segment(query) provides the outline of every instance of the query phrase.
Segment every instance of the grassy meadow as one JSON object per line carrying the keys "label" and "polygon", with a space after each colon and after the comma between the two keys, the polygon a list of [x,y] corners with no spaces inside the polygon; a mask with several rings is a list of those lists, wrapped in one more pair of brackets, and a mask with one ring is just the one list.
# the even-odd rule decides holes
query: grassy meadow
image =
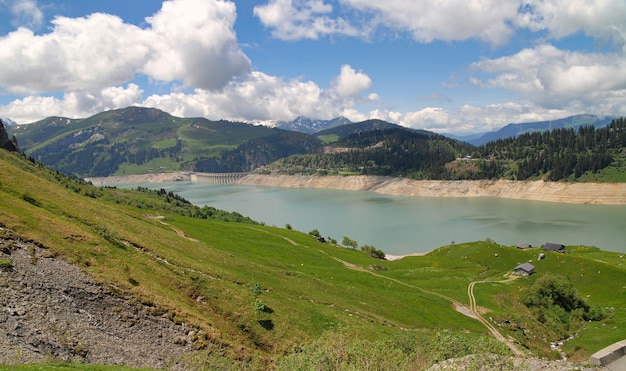
{"label": "grassy meadow", "polygon": [[[590,305],[603,309],[608,314],[602,321],[578,323],[561,350],[571,359],[585,361],[595,351],[623,338],[626,330],[626,271],[623,255],[587,247],[567,247],[568,254],[546,253],[546,258],[538,261],[539,249],[522,250],[488,240],[442,247],[424,256],[407,257],[396,261],[377,260],[360,251],[320,242],[308,234],[284,228],[198,218],[198,208],[156,193],[94,187],[39,166],[18,155],[0,151],[0,227],[12,229],[16,234],[49,250],[49,256],[61,257],[76,264],[108,287],[129,295],[139,302],[152,306],[155,314],[167,314],[172,320],[186,322],[200,330],[196,347],[205,357],[217,348],[224,349],[227,359],[251,359],[261,368],[309,347],[334,333],[346,334],[344,339],[382,344],[389,350],[400,343],[398,339],[410,335],[416,344],[426,344],[433,339],[454,343],[445,336],[456,336],[458,343],[485,342],[491,335],[482,323],[454,309],[454,302],[469,307],[468,284],[477,281],[502,281],[517,264],[530,261],[537,267],[534,275],[504,282],[485,282],[477,284],[474,292],[480,313],[506,337],[513,339],[528,354],[551,358],[560,356],[549,348],[549,342],[559,340],[558,335],[542,324],[522,302],[525,290],[543,275],[552,274],[566,276]],[[423,346],[424,364],[436,361],[434,346]]]}

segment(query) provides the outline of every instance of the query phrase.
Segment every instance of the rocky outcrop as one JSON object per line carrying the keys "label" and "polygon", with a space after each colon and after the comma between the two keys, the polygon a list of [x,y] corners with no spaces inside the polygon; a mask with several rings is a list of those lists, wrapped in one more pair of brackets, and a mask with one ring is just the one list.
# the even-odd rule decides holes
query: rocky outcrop
{"label": "rocky outcrop", "polygon": [[17,238],[12,231],[0,227],[0,364],[19,364],[54,360],[86,363],[158,368],[185,369],[185,365],[177,363],[194,350],[189,337],[194,335],[196,330],[183,323],[175,323],[165,315],[159,314],[156,308],[123,298],[95,281],[77,267],[57,258],[50,256],[47,250]]}
{"label": "rocky outcrop", "polygon": [[250,174],[239,180],[239,184],[297,188],[320,188],[344,190],[363,190],[392,195],[431,197],[492,197],[581,204],[605,204],[626,205],[626,183],[575,183],[532,181],[489,180],[465,181],[438,181],[372,176],[317,176],[295,175],[272,175]]}
{"label": "rocky outcrop", "polygon": [[8,133],[7,132],[1,119],[0,120],[0,148],[5,149],[11,151],[17,152],[19,151],[17,145],[17,143],[13,140],[9,139]]}

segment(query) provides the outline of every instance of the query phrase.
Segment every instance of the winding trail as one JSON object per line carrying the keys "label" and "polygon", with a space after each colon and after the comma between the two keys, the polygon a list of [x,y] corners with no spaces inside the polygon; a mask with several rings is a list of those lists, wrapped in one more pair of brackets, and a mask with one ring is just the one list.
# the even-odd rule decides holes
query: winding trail
{"label": "winding trail", "polygon": [[[478,308],[474,294],[474,288],[477,283],[505,283],[515,280],[518,276],[511,276],[507,279],[498,281],[490,280],[477,281],[471,282],[468,286],[468,295],[470,303],[468,308],[462,303],[455,299],[437,292],[425,289],[421,287],[389,277],[377,273],[362,267],[335,257],[322,250],[317,250],[320,252],[339,262],[348,269],[370,274],[376,277],[394,282],[401,285],[415,289],[426,294],[435,296],[450,302],[453,306],[455,310],[469,317],[477,320],[484,325],[494,338],[504,344],[518,357],[526,357],[525,353],[516,347],[514,343],[505,337],[488,321],[478,312]],[[255,230],[272,234],[283,239],[294,246],[309,248],[294,241],[284,236],[252,227],[247,227]]]}
{"label": "winding trail", "polygon": [[504,280],[494,281],[496,280],[489,280],[477,281],[471,282],[468,286],[468,293],[470,309],[473,315],[473,317],[483,324],[496,339],[502,342],[509,347],[510,350],[517,356],[523,357],[526,355],[514,345],[515,344],[505,337],[488,321],[479,313],[477,304],[474,292],[475,285],[479,283],[504,283],[512,281],[519,277],[516,276],[511,276]]}

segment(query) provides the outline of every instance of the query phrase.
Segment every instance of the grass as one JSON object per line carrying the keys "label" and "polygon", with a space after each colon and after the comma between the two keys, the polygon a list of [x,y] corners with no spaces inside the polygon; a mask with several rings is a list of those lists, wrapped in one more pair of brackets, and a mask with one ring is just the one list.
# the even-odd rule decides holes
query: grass
{"label": "grass", "polygon": [[[476,286],[475,295],[485,317],[497,322],[506,319],[531,331],[530,335],[510,324],[499,327],[505,335],[515,338],[534,353],[550,356],[549,339],[532,334],[549,333],[520,302],[524,290],[542,275],[554,272],[569,277],[590,304],[610,309],[611,317],[603,322],[584,324],[574,339],[567,342],[563,349],[574,359],[581,359],[621,338],[626,327],[626,299],[624,257],[618,254],[585,247],[568,247],[569,254],[548,253],[546,260],[536,261],[539,249],[522,250],[489,242],[474,242],[442,247],[425,256],[389,261],[375,259],[359,251],[321,243],[307,234],[292,230],[267,226],[215,221],[188,217],[191,209],[170,204],[152,194],[115,189],[99,189],[66,178],[15,155],[0,151],[0,226],[12,229],[24,239],[34,241],[56,255],[73,262],[102,282],[153,306],[176,321],[187,322],[207,336],[205,341],[226,349],[225,354],[232,358],[251,357],[265,359],[281,356],[338,329],[347,329],[351,336],[374,341],[391,338],[408,329],[416,333],[435,333],[442,330],[482,336],[489,334],[481,323],[454,310],[449,299],[468,305],[467,287],[472,281],[499,280],[517,264],[529,261],[536,265],[536,274],[507,283],[483,283]],[[255,300],[262,302],[264,310],[253,310]],[[259,295],[251,294],[250,287],[259,284]],[[374,265],[387,269],[374,271],[369,268]]]}
{"label": "grass", "polygon": [[122,366],[109,366],[88,364],[63,363],[49,364],[44,363],[40,364],[34,364],[14,365],[6,366],[0,365],[0,371],[29,371],[52,370],[59,370],[63,371],[68,370],[78,370],[111,371],[148,371],[153,369],[141,368],[133,368]]}
{"label": "grass", "polygon": [[331,144],[336,142],[339,140],[339,136],[335,134],[330,134],[328,135],[318,135],[317,138],[321,140],[323,143],[327,144]]}

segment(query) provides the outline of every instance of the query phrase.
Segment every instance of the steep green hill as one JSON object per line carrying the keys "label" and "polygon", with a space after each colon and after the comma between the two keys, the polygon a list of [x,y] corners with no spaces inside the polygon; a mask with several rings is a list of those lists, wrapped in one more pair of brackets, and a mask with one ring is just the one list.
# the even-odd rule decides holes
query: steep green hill
{"label": "steep green hill", "polygon": [[[522,250],[488,241],[444,247],[424,257],[410,257],[397,261],[382,261],[360,251],[321,242],[302,232],[261,225],[241,216],[193,206],[174,195],[163,192],[97,188],[45,168],[20,155],[0,149],[0,228],[50,251],[39,259],[64,259],[75,264],[115,292],[150,306],[154,313],[193,327],[196,335],[192,341],[198,351],[196,361],[220,358],[222,363],[259,368],[307,363],[307,368],[318,368],[320,362],[372,362],[394,361],[394,368],[422,368],[438,360],[478,352],[508,353],[507,347],[491,337],[491,327],[515,339],[514,346],[522,352],[556,358],[557,354],[549,349],[549,342],[574,334],[563,348],[571,359],[585,360],[593,352],[624,337],[620,329],[626,327],[626,304],[623,284],[626,273],[623,255],[582,247],[568,247],[570,254],[548,253],[546,259],[536,262],[536,275],[500,283],[480,283],[475,287],[476,313],[484,314],[484,323],[461,313],[471,311],[468,287],[474,281],[501,281],[516,264],[536,260],[538,249]],[[543,276],[565,275],[597,316],[590,323],[584,308],[570,313],[546,308],[546,314],[559,313],[558,319],[542,320],[541,311],[523,305],[526,290]],[[352,357],[322,360],[316,356],[335,357],[319,350],[325,347],[350,353]],[[11,268],[11,250],[0,250],[1,269]]]}

